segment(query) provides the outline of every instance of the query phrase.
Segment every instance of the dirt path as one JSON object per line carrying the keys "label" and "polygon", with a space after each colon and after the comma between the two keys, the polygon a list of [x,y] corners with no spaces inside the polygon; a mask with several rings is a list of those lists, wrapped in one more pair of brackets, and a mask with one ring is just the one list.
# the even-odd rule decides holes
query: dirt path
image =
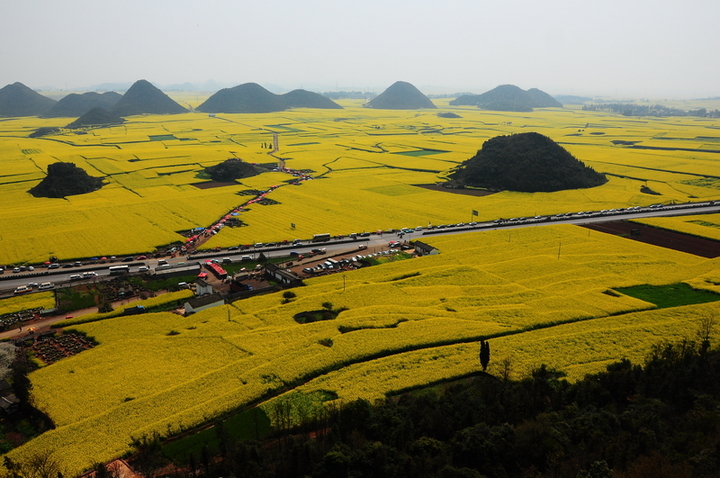
{"label": "dirt path", "polygon": [[[15,328],[0,332],[0,339],[8,339],[12,340],[30,335],[28,329],[34,328],[34,334],[50,330],[52,325],[65,319],[70,316],[75,317],[98,312],[97,306],[85,309],[75,311],[69,314],[62,314],[23,322],[21,327]],[[141,300],[140,297],[132,297],[119,301],[112,302],[113,309],[135,301]]]}

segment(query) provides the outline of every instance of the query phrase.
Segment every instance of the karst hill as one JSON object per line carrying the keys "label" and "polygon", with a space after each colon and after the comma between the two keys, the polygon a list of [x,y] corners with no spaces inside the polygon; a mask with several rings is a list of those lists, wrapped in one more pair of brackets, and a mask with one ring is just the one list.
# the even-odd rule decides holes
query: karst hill
{"label": "karst hill", "polygon": [[137,80],[117,102],[110,111],[112,113],[117,116],[125,116],[145,114],[174,114],[187,113],[186,109],[173,100],[160,90],[149,82],[145,80]]}
{"label": "karst hill", "polygon": [[605,176],[588,167],[551,139],[538,133],[528,132],[492,138],[484,143],[481,150],[473,157],[462,163],[449,177],[459,185],[484,188],[492,190],[506,190],[524,192],[550,192],[571,189],[595,187],[607,182]]}
{"label": "karst hill", "polygon": [[53,107],[57,103],[53,99],[43,96],[20,82],[16,82],[0,89],[0,116],[16,117],[33,116],[37,116],[42,115]]}
{"label": "karst hill", "polygon": [[368,102],[364,107],[376,109],[412,109],[437,108],[428,97],[423,94],[413,85],[407,82],[401,81],[397,81],[382,93]]}
{"label": "karst hill", "polygon": [[219,181],[223,182],[228,181],[232,181],[249,177],[254,176],[260,173],[254,165],[245,162],[238,158],[230,158],[219,164],[205,168],[205,172],[215,181]]}
{"label": "karst hill", "polygon": [[282,111],[293,108],[343,109],[340,105],[319,94],[303,90],[295,90],[283,95],[276,95],[256,83],[247,83],[230,88],[226,88],[217,92],[195,109],[207,113],[264,113]]}
{"label": "karst hill", "polygon": [[479,95],[463,95],[451,101],[449,105],[467,105],[476,106],[482,109],[496,111],[525,112],[533,111],[533,108],[550,107],[562,107],[562,104],[548,94],[536,88],[531,89],[526,91],[514,85],[501,85],[491,90]]}
{"label": "karst hill", "polygon": [[119,93],[113,92],[98,93],[94,92],[88,92],[81,94],[72,93],[66,96],[61,99],[48,111],[42,116],[49,117],[79,117],[85,114],[94,108],[99,107],[109,111],[123,97]]}
{"label": "karst hill", "polygon": [[121,124],[125,122],[124,118],[110,112],[103,108],[98,106],[85,113],[74,121],[68,124],[66,128],[74,129],[83,127],[98,126]]}
{"label": "karst hill", "polygon": [[61,198],[68,196],[89,193],[101,188],[103,184],[103,179],[89,176],[86,171],[78,167],[74,163],[64,162],[59,162],[48,165],[48,169],[47,176],[36,186],[29,190],[29,193],[36,197]]}

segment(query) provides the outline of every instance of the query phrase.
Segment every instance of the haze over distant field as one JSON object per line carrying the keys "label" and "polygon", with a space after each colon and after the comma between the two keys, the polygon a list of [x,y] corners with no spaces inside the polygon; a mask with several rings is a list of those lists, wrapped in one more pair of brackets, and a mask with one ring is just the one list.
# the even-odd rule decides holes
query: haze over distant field
{"label": "haze over distant field", "polygon": [[158,85],[203,83],[210,78],[226,87],[254,81],[276,92],[298,88],[319,91],[354,89],[381,91],[399,79],[413,83],[424,93],[481,92],[507,82],[524,88],[537,87],[551,94],[588,94],[658,98],[693,98],[720,96],[720,44],[716,37],[720,8],[718,0],[607,0],[602,2],[553,0],[544,1],[450,0],[349,1],[345,0],[266,1],[194,0],[68,0],[61,2],[38,0],[30,2],[4,2],[0,8],[0,86],[19,81],[33,88],[74,89],[105,83],[131,83],[142,77]]}

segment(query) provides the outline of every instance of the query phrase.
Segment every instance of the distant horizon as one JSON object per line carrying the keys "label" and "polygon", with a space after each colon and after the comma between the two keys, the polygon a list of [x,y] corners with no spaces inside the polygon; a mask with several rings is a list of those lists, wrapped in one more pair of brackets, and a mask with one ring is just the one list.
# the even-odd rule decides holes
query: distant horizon
{"label": "distant horizon", "polygon": [[[303,89],[317,93],[348,91],[356,91],[379,94],[388,88],[390,84],[383,86],[369,86],[293,85],[281,85],[274,83],[263,84],[259,82],[247,81],[240,83],[221,83],[211,79],[200,82],[173,82],[165,84],[159,83],[147,78],[140,78],[136,80],[125,82],[107,82],[83,86],[61,87],[54,85],[33,86],[19,81],[26,86],[38,92],[65,93],[101,92],[112,91],[123,93],[138,80],[145,79],[164,92],[187,92],[208,93],[212,94],[224,88],[231,88],[246,83],[255,83],[276,94],[282,94],[297,89]],[[567,92],[553,92],[538,86],[514,85],[526,90],[532,88],[537,88],[553,96],[573,96],[595,98],[607,98],[619,100],[676,101],[685,101],[720,100],[720,94],[707,96],[686,97],[635,95],[629,92],[623,93],[619,91],[615,94],[605,94],[573,91]],[[482,90],[456,87],[448,87],[429,85],[414,85],[425,95],[451,95],[468,93],[481,94],[498,86],[513,83],[501,83]],[[203,85],[214,85],[214,89],[202,89]],[[186,84],[195,87],[191,89],[180,89]],[[0,85],[1,88],[7,85]]]}

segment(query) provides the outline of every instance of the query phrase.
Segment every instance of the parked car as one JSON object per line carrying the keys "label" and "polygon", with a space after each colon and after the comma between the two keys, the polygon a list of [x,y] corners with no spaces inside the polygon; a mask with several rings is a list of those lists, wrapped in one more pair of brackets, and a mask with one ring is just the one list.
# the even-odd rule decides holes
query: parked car
{"label": "parked car", "polygon": [[60,264],[56,263],[52,263],[48,265],[48,269],[53,269],[60,268]]}

